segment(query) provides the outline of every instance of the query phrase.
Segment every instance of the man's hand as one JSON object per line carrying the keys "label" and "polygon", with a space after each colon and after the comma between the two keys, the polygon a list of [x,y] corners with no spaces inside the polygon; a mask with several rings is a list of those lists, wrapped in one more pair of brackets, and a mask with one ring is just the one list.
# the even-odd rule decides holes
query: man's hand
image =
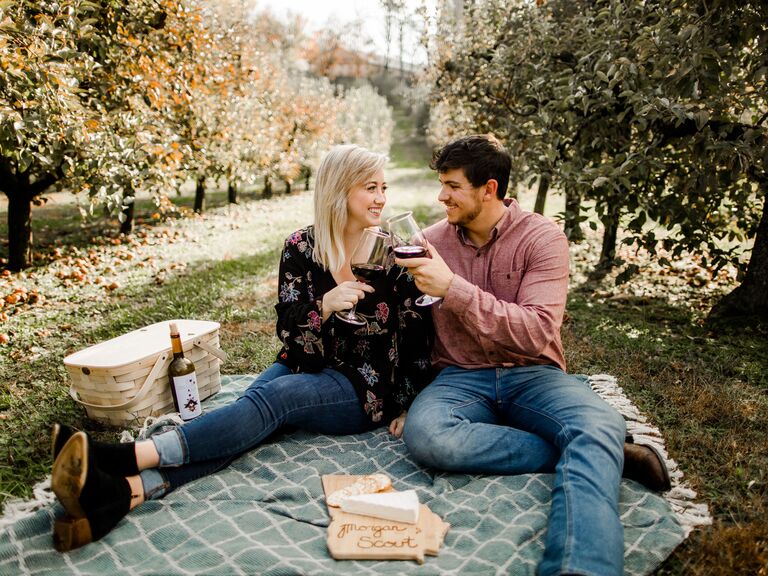
{"label": "man's hand", "polygon": [[407,411],[403,411],[400,416],[399,416],[392,421],[389,426],[389,433],[397,438],[400,438],[402,435],[407,414]]}
{"label": "man's hand", "polygon": [[374,288],[364,283],[353,281],[346,281],[324,294],[322,301],[323,321],[327,320],[333,312],[347,310],[356,305],[359,300],[364,298],[366,292],[370,293],[374,292]]}
{"label": "man's hand", "polygon": [[454,274],[433,246],[428,243],[428,248],[431,258],[420,258],[404,259],[396,258],[395,262],[399,265],[407,268],[414,277],[416,284],[420,291],[431,296],[444,298],[453,279]]}

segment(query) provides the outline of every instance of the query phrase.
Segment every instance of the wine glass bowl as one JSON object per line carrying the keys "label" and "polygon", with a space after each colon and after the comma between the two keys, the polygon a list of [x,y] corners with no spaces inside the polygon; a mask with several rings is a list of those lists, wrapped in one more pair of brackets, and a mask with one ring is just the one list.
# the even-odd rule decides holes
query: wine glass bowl
{"label": "wine glass bowl", "polygon": [[[431,257],[428,248],[428,243],[420,227],[413,217],[413,213],[409,211],[388,219],[387,223],[391,238],[394,253],[398,258],[405,259],[424,257]],[[414,302],[420,306],[429,306],[443,299],[423,294]]]}
{"label": "wine glass bowl", "polygon": [[[351,257],[350,262],[352,273],[358,281],[369,284],[375,282],[386,274],[386,264],[390,248],[390,236],[377,227],[365,228],[362,236]],[[338,311],[334,314],[339,319],[351,324],[361,326],[367,323],[364,317],[356,312],[356,304],[350,310]]]}
{"label": "wine glass bowl", "polygon": [[396,257],[403,259],[417,258],[422,257],[428,257],[428,252],[426,247],[415,245],[401,245],[403,246],[398,246],[393,249]]}
{"label": "wine glass bowl", "polygon": [[397,257],[402,258],[409,258],[424,257],[427,255],[426,240],[420,228],[413,217],[410,211],[393,217],[387,220],[388,228],[392,239],[393,249]]}

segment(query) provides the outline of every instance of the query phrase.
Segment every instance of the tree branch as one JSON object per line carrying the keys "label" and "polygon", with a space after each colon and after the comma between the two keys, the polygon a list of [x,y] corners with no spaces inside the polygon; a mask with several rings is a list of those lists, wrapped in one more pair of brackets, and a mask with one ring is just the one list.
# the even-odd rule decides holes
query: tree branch
{"label": "tree branch", "polygon": [[[662,119],[658,119],[650,122],[651,128],[663,136],[661,144],[664,145],[675,139],[688,137],[701,131],[700,130],[693,119],[687,119],[678,124]],[[760,124],[752,125],[738,122],[734,122],[722,120],[710,120],[707,124],[714,132],[718,133],[725,129],[725,134],[717,140],[734,140],[742,137],[747,130],[756,128]]]}
{"label": "tree branch", "polygon": [[49,187],[59,180],[60,176],[58,173],[48,173],[38,179],[33,183],[31,183],[28,189],[28,195],[31,200],[42,193]]}

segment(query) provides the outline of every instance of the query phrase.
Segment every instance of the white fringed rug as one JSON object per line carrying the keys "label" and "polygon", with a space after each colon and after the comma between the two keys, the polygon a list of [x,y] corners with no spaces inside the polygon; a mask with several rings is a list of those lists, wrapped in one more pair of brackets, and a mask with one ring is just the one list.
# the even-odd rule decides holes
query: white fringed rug
{"label": "white fringed rug", "polygon": [[635,443],[652,445],[663,455],[670,474],[672,489],[663,494],[664,499],[670,504],[685,532],[686,538],[696,526],[710,525],[712,521],[707,504],[694,501],[697,495],[686,483],[677,463],[669,457],[662,434],[657,428],[649,424],[647,419],[624,393],[622,388],[618,386],[615,376],[601,374],[589,376],[588,381],[592,388],[624,417],[627,425],[627,432],[633,436]]}
{"label": "white fringed rug", "polygon": [[[297,432],[279,435],[238,459],[225,470],[186,485],[158,501],[149,502],[134,510],[104,539],[63,555],[52,550],[52,523],[63,511],[53,498],[47,481],[36,486],[34,500],[8,502],[0,528],[0,574],[211,574],[412,574],[441,576],[445,574],[509,574],[532,576],[542,556],[553,474],[489,476],[444,473],[421,468],[411,461],[403,443],[382,429],[370,433],[335,437]],[[411,562],[334,561],[326,549],[327,516],[320,479],[323,474],[367,474],[380,471],[392,477],[397,489],[417,489],[420,500],[452,526],[438,557],[430,558],[421,566]],[[660,496],[631,481],[622,481],[619,505],[625,540],[625,575],[644,576],[653,572],[695,527],[712,523],[706,505],[695,501],[696,495],[685,483],[677,464],[668,457],[662,436],[632,404],[611,376],[598,375],[587,378],[592,388],[623,415],[636,442],[652,444],[667,460],[674,488]],[[245,375],[223,377],[221,392],[204,403],[207,410],[232,402],[255,377]]]}

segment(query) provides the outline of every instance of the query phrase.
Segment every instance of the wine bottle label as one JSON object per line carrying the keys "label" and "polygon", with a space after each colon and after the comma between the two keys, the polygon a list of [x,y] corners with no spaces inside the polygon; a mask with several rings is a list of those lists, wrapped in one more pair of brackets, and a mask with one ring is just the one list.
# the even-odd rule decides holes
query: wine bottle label
{"label": "wine bottle label", "polygon": [[178,404],[180,417],[184,420],[188,420],[199,416],[202,412],[202,410],[197,383],[196,374],[197,373],[193,372],[186,375],[173,377],[173,386]]}

